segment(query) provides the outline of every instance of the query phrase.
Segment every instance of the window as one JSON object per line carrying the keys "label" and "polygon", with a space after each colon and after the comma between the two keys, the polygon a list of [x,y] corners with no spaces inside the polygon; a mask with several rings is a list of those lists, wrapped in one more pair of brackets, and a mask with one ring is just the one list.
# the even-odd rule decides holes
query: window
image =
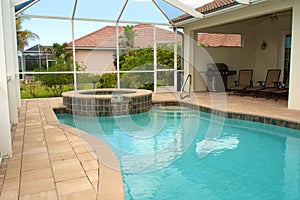
{"label": "window", "polygon": [[241,47],[242,43],[242,38],[241,34],[236,34],[218,33],[198,33],[198,43],[200,46],[217,47]]}

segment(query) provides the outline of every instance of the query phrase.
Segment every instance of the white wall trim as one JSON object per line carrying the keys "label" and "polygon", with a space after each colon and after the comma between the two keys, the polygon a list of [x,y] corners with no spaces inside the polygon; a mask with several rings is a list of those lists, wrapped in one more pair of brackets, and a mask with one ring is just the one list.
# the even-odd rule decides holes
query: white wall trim
{"label": "white wall trim", "polygon": [[290,92],[289,93],[288,107],[289,109],[293,109],[300,110],[300,96],[299,98],[300,89],[299,84],[300,86],[300,81],[299,77],[300,71],[299,65],[300,67],[300,62],[299,58],[300,54],[300,5],[298,1],[299,0],[295,0],[294,3],[293,9],[292,32],[292,37],[291,56],[290,71],[289,88]]}

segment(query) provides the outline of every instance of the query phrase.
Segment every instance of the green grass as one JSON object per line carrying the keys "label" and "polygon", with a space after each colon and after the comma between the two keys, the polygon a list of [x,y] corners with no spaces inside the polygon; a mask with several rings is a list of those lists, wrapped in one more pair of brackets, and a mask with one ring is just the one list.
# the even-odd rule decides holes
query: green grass
{"label": "green grass", "polygon": [[[54,96],[53,92],[45,87],[39,83],[32,83],[24,84],[26,83],[21,83],[21,97],[22,99],[39,98],[43,98],[54,97]],[[64,91],[69,91],[73,89],[73,87],[68,85],[67,85],[65,86],[64,87]]]}
{"label": "green grass", "polygon": [[[44,86],[37,82],[33,83],[29,83],[25,84],[26,83],[21,83],[21,97],[22,99],[39,98],[45,98],[54,97],[54,95],[52,91],[48,89]],[[87,83],[85,84],[79,84],[80,86],[81,87],[77,89],[93,89],[93,84],[91,83]],[[64,92],[73,90],[73,85],[65,85],[64,88]]]}

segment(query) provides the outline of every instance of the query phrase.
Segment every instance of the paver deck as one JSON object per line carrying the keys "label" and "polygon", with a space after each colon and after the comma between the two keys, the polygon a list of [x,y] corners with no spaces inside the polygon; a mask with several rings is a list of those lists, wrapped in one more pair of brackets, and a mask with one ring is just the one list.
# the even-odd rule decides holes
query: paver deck
{"label": "paver deck", "polygon": [[[22,100],[22,105],[19,115],[19,123],[12,128],[13,150],[13,154],[12,158],[4,158],[0,168],[0,200],[13,200],[40,199],[57,200],[70,199],[74,200],[79,199],[91,200],[96,199],[124,199],[124,191],[121,174],[118,161],[109,146],[100,140],[91,135],[85,133],[76,129],[59,123],[54,114],[51,108],[57,108],[62,106],[62,98],[52,98],[48,99],[42,99]],[[300,111],[292,110],[287,110],[287,101],[281,99],[277,102],[260,98],[255,99],[251,97],[227,96],[220,93],[204,93],[194,93],[190,100],[182,100],[185,102],[226,111],[264,116],[296,122],[300,122]],[[158,93],[153,95],[153,102],[180,101],[179,95],[172,93]]]}

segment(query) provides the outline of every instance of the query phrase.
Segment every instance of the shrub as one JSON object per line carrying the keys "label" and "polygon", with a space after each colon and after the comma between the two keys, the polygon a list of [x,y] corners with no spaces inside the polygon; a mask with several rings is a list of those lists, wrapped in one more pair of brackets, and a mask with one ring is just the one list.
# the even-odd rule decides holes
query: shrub
{"label": "shrub", "polygon": [[103,74],[100,78],[98,84],[97,83],[97,88],[115,88],[117,85],[117,74],[115,73],[106,73],[108,74]]}

